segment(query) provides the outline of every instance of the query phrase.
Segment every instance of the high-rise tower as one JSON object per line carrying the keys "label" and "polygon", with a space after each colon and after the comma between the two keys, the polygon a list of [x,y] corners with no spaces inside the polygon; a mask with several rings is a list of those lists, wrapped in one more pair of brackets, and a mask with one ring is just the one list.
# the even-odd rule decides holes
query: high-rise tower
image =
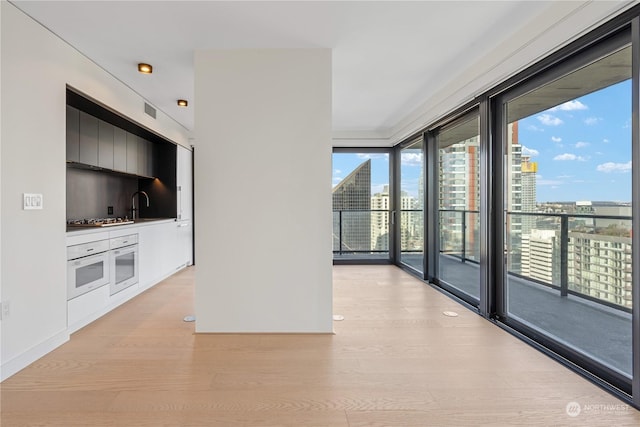
{"label": "high-rise tower", "polygon": [[334,221],[333,246],[334,250],[359,252],[371,250],[371,160],[368,159],[353,170],[350,174],[334,187],[332,193],[333,201]]}

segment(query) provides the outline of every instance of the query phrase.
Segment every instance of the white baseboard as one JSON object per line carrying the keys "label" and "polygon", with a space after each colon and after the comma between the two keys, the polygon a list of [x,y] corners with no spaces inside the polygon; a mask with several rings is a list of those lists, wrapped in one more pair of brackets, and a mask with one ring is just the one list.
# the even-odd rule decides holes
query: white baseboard
{"label": "white baseboard", "polygon": [[66,329],[59,332],[55,335],[8,361],[4,362],[0,368],[0,382],[10,377],[39,359],[48,353],[54,350],[69,340],[70,335],[67,329]]}

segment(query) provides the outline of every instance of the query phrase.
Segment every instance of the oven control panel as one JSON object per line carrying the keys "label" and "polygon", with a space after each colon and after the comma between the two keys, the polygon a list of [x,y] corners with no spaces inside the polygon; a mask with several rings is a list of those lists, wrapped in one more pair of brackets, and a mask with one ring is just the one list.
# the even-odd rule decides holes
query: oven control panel
{"label": "oven control panel", "polygon": [[119,237],[111,238],[109,242],[109,249],[115,249],[133,245],[138,243],[138,236],[139,235],[135,234],[128,235]]}
{"label": "oven control panel", "polygon": [[107,251],[110,247],[110,244],[108,240],[100,240],[83,244],[75,245],[67,247],[67,259],[71,260],[95,254]]}

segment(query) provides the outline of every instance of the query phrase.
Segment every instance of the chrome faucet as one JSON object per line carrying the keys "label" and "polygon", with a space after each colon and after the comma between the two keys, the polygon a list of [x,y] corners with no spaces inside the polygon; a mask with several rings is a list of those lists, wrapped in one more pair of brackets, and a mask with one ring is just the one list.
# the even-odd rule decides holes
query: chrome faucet
{"label": "chrome faucet", "polygon": [[131,207],[132,213],[132,220],[136,220],[136,210],[137,210],[135,206],[135,196],[139,194],[141,194],[145,196],[146,200],[146,207],[149,207],[149,198],[148,194],[144,191],[137,191],[133,193],[132,198],[132,209]]}

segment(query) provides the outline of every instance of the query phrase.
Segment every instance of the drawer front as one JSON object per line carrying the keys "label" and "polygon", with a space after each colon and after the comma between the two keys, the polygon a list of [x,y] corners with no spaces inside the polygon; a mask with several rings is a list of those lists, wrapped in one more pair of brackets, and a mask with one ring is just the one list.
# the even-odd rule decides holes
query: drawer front
{"label": "drawer front", "polygon": [[133,234],[119,237],[111,238],[110,241],[110,249],[113,249],[131,245],[138,243],[138,234]]}
{"label": "drawer front", "polygon": [[109,240],[99,240],[101,241],[96,241],[67,247],[67,259],[73,259],[95,254],[109,250]]}

